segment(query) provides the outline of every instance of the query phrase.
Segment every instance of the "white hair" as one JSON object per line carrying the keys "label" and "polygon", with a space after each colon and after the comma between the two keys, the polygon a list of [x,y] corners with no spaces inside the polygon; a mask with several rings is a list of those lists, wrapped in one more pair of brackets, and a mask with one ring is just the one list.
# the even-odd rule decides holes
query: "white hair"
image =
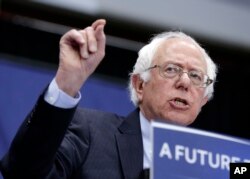
{"label": "white hair", "polygon": [[[216,79],[217,71],[217,67],[215,63],[212,60],[207,53],[193,38],[186,34],[182,32],[177,31],[175,32],[165,32],[157,35],[152,38],[150,42],[143,47],[142,47],[138,53],[138,57],[133,69],[132,73],[130,73],[130,75],[129,86],[128,86],[130,94],[130,99],[136,107],[137,105],[138,107],[138,100],[137,95],[132,83],[132,76],[135,75],[139,75],[141,79],[145,82],[147,82],[150,78],[150,72],[145,69],[148,69],[152,64],[153,58],[155,54],[156,51],[162,42],[167,40],[171,38],[176,38],[185,39],[191,41],[201,52],[203,56],[206,63],[207,69],[207,74],[209,78],[215,81]],[[204,96],[207,96],[209,100],[213,97],[214,87],[214,82],[206,87]]]}

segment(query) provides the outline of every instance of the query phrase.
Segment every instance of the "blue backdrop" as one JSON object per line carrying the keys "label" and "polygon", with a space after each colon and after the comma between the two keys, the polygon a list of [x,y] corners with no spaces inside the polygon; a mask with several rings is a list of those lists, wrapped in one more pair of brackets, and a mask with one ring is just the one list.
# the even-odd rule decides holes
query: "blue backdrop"
{"label": "blue backdrop", "polygon": [[[38,96],[52,79],[56,71],[51,68],[46,68],[41,66],[22,63],[15,61],[0,57],[0,129],[0,157],[1,159],[9,147],[12,140],[18,128],[25,117],[32,108],[36,101]],[[82,94],[82,99],[79,106],[98,109],[117,113],[121,115],[126,115],[134,108],[129,99],[126,83],[112,81],[99,76],[92,76],[87,82],[81,92]]]}

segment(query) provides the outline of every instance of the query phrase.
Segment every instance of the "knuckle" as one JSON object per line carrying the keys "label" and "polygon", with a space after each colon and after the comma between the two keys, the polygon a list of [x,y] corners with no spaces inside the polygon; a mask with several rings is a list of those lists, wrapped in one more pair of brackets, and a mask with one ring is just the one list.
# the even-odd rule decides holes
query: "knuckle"
{"label": "knuckle", "polygon": [[86,30],[89,31],[93,31],[93,28],[91,27],[87,27]]}

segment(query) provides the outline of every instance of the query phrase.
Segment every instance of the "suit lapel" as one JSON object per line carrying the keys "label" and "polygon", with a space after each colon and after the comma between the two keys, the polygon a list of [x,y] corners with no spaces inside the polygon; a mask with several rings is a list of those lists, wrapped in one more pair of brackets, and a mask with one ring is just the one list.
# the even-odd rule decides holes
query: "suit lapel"
{"label": "suit lapel", "polygon": [[122,123],[119,127],[119,131],[121,132],[116,134],[116,137],[121,163],[124,176],[125,179],[138,178],[139,178],[141,172],[143,168],[143,148],[141,130],[139,116],[139,112],[140,111],[136,110],[127,117]]}

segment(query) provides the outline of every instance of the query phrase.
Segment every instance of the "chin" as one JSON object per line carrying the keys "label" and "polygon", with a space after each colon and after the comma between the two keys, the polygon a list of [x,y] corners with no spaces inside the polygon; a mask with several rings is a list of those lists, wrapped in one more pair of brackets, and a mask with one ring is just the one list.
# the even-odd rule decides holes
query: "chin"
{"label": "chin", "polygon": [[186,118],[180,117],[176,117],[174,118],[169,118],[166,122],[177,125],[183,126],[187,126],[193,123],[195,121],[193,120],[188,119],[185,117]]}

